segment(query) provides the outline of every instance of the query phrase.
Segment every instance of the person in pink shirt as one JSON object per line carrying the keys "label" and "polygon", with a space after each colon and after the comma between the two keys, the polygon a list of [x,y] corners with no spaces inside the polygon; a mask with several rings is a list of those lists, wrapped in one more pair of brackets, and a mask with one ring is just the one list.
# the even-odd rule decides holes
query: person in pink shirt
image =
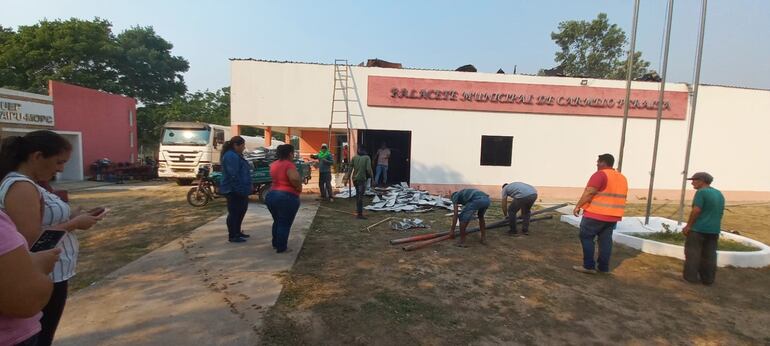
{"label": "person in pink shirt", "polygon": [[[376,163],[376,167],[375,176],[372,186],[383,186],[387,185],[388,177],[389,160],[391,156],[391,150],[387,146],[386,142],[382,142],[380,148],[375,155],[374,160]],[[381,182],[380,177],[383,177]]]}
{"label": "person in pink shirt", "polygon": [[40,319],[42,315],[41,311],[50,298],[53,288],[53,283],[48,275],[52,270],[59,257],[60,248],[33,253],[28,252],[28,244],[24,237],[20,234],[11,220],[4,212],[0,211],[0,345],[35,345],[37,341],[37,335],[41,329]]}

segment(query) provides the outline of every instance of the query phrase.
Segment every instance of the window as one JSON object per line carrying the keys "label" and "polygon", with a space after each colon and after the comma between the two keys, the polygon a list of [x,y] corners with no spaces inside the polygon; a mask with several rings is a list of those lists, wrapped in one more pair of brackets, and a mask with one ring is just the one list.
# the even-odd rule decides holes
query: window
{"label": "window", "polygon": [[191,145],[204,146],[208,144],[211,133],[209,129],[186,129],[164,128],[162,136],[161,144],[166,145]]}
{"label": "window", "polygon": [[130,147],[133,148],[134,146],[134,141],[133,132],[131,131],[129,131],[129,135]]}
{"label": "window", "polygon": [[216,147],[218,145],[224,144],[225,141],[224,132],[223,130],[215,129],[214,132],[214,147]]}
{"label": "window", "polygon": [[129,122],[129,126],[133,126],[133,114],[131,110],[129,110],[128,114]]}
{"label": "window", "polygon": [[481,155],[480,164],[483,166],[511,166],[512,160],[512,156],[513,136],[482,136],[481,141]]}

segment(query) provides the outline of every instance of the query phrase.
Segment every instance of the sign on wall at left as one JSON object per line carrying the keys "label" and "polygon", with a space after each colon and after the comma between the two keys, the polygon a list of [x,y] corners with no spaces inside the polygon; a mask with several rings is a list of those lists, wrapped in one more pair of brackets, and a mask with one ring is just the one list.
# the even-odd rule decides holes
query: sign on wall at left
{"label": "sign on wall at left", "polygon": [[20,97],[15,97],[11,95],[0,95],[0,122],[5,123],[45,126],[54,127],[54,117],[53,106],[51,102],[43,101]]}

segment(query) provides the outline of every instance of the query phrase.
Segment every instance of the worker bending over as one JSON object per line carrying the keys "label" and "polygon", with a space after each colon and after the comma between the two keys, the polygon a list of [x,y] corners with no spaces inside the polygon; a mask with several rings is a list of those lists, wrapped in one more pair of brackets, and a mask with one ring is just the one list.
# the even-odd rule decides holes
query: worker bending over
{"label": "worker bending over", "polygon": [[[484,216],[486,211],[490,205],[490,200],[488,195],[476,189],[463,189],[452,193],[451,199],[453,203],[453,218],[450,233],[450,238],[454,240],[455,234],[455,228],[459,218],[460,224],[460,239],[456,245],[460,247],[466,247],[465,240],[467,227],[475,212],[478,214],[479,222],[479,227],[481,234],[481,243],[485,245],[485,221]],[[458,213],[459,205],[462,205],[462,211]]]}

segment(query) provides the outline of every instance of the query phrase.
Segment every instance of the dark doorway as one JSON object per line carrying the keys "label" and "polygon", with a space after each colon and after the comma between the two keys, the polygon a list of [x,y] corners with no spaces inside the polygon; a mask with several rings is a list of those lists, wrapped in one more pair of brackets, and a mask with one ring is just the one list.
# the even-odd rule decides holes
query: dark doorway
{"label": "dark doorway", "polygon": [[387,184],[396,184],[402,182],[410,183],[410,166],[411,144],[411,131],[369,130],[358,130],[358,142],[364,146],[371,157],[373,161],[373,171],[376,167],[375,155],[380,147],[381,143],[385,142],[391,153],[389,164]]}

